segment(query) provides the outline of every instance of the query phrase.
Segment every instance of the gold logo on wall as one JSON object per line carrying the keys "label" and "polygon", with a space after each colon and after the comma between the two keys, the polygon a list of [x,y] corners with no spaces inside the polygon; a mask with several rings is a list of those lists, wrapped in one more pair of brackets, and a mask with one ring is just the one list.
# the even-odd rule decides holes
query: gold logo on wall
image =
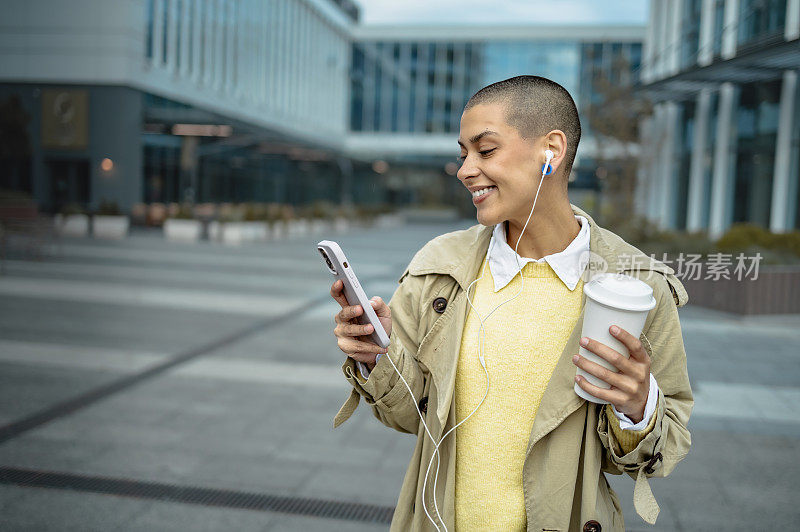
{"label": "gold logo on wall", "polygon": [[88,91],[84,90],[56,89],[44,89],[42,93],[42,143],[45,148],[56,149],[86,149],[88,145]]}

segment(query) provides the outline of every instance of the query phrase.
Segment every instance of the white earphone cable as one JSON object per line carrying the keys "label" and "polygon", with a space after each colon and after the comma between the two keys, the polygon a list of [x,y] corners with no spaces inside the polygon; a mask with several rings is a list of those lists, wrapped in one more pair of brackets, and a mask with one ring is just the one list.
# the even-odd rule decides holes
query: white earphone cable
{"label": "white earphone cable", "polygon": [[486,390],[481,400],[475,408],[462,420],[445,433],[437,443],[429,429],[419,408],[418,403],[409,385],[389,356],[386,356],[411,396],[426,433],[434,444],[434,448],[431,458],[427,467],[421,496],[423,509],[428,519],[439,532],[443,531],[430,514],[425,498],[426,487],[431,467],[436,457],[433,492],[434,511],[445,532],[448,530],[440,513],[436,499],[437,485],[440,467],[440,456],[439,449],[445,438],[471,417],[480,407],[488,395],[490,379],[483,352],[483,346],[485,335],[485,321],[499,308],[519,296],[524,288],[524,276],[522,276],[517,250],[523,234],[532,216],[551,159],[553,155],[548,149],[546,155],[546,162],[542,170],[542,175],[536,192],[531,210],[515,246],[515,256],[521,281],[520,290],[512,297],[497,305],[484,319],[469,299],[469,291],[474,284],[484,277],[485,271],[490,259],[492,250],[490,246],[485,264],[480,277],[475,280],[467,287],[467,301],[471,308],[477,315],[480,321],[478,353],[479,361],[486,375]]}

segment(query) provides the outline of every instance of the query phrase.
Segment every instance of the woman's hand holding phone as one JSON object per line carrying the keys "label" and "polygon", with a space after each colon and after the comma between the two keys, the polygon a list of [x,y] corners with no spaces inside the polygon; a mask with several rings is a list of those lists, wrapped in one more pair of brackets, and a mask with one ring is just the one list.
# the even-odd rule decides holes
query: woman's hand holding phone
{"label": "woman's hand holding phone", "polygon": [[[373,332],[372,324],[360,325],[355,319],[363,313],[362,305],[349,305],[343,291],[343,284],[341,280],[337,280],[332,284],[331,295],[342,308],[334,317],[336,324],[334,334],[337,338],[338,347],[348,356],[359,362],[364,363],[370,371],[375,367],[377,353],[387,353],[387,350],[374,343],[369,335]],[[369,299],[387,335],[391,335],[392,322],[390,308],[380,297],[376,296]]]}

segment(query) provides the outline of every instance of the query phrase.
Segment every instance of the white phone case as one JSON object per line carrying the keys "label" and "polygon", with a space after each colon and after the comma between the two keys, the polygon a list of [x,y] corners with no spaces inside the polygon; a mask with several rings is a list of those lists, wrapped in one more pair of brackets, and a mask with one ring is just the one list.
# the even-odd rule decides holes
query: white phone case
{"label": "white phone case", "polygon": [[335,241],[323,240],[316,245],[326,262],[328,269],[336,279],[342,279],[345,297],[350,305],[361,305],[364,312],[355,318],[357,323],[364,325],[368,323],[373,324],[373,332],[369,335],[373,342],[383,348],[388,348],[390,340],[369,301],[357,278],[352,266],[339,246]]}

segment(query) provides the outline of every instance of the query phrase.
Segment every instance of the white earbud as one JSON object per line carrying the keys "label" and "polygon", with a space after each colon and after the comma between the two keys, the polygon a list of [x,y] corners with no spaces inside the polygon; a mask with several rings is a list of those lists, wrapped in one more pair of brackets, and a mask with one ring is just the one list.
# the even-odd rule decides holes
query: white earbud
{"label": "white earbud", "polygon": [[542,177],[549,175],[553,172],[553,169],[549,162],[554,158],[554,154],[552,150],[548,149],[545,151],[546,161],[542,168]]}

